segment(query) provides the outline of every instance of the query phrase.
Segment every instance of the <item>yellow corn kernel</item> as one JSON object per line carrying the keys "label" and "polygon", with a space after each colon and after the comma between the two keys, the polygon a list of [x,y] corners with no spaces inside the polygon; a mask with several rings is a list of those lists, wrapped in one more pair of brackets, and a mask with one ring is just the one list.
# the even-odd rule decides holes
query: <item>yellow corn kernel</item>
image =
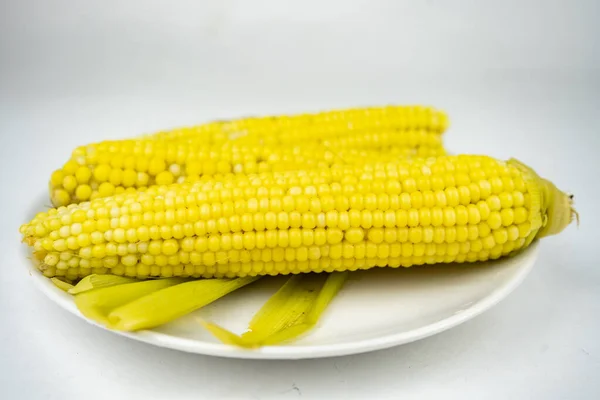
{"label": "yellow corn kernel", "polygon": [[95,180],[95,181],[100,183],[108,181],[110,176],[111,170],[110,166],[105,164],[101,164],[96,166],[93,170],[93,176]]}
{"label": "yellow corn kernel", "polygon": [[93,191],[91,187],[87,184],[78,185],[75,191],[75,197],[76,197],[78,201],[86,201],[90,199],[92,195]]}

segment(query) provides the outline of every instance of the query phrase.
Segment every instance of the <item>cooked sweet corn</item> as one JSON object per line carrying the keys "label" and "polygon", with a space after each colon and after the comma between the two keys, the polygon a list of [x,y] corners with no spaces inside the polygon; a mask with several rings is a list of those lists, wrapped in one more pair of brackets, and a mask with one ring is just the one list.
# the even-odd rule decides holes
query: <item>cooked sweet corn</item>
{"label": "cooked sweet corn", "polygon": [[439,133],[443,133],[448,128],[448,117],[444,112],[431,107],[417,106],[400,106],[391,105],[383,106],[331,110],[315,113],[253,117],[221,121],[216,121],[198,126],[176,129],[145,136],[153,139],[174,140],[184,140],[200,138],[205,142],[219,144],[235,139],[249,139],[252,143],[257,137],[270,142],[287,144],[310,141],[318,141],[365,133],[370,133],[384,131],[392,132],[422,130]]}
{"label": "cooked sweet corn", "polygon": [[574,213],[569,197],[529,168],[513,160],[505,162],[482,156],[445,156],[436,158],[406,160],[392,163],[375,163],[358,166],[337,166],[322,169],[251,175],[228,175],[219,180],[207,178],[199,182],[153,187],[144,192],[118,195],[51,210],[39,214],[21,229],[25,242],[32,246],[41,271],[47,276],[62,276],[73,279],[95,273],[108,273],[140,278],[155,277],[235,277],[365,269],[380,266],[395,267],[437,263],[485,261],[507,255],[525,247],[534,239],[560,232],[570,223]]}
{"label": "cooked sweet corn", "polygon": [[226,122],[218,122],[151,135],[141,139],[102,142],[77,148],[63,167],[52,174],[50,181],[50,194],[53,205],[61,206],[144,189],[153,185],[167,185],[175,182],[196,181],[202,176],[212,176],[216,174],[232,174],[270,172],[327,167],[336,164],[360,164],[368,160],[390,161],[413,156],[425,157],[444,155],[440,133],[446,129],[447,119],[443,112],[423,107],[380,107],[360,109],[333,111],[318,114],[240,119]]}
{"label": "cooked sweet corn", "polygon": [[[181,144],[174,142],[150,141],[127,141],[98,144],[93,151],[88,147],[88,156],[76,156],[63,167],[52,174],[50,183],[51,201],[57,206],[141,190],[145,190],[148,186],[197,181],[203,176],[235,174],[252,174],[264,172],[280,172],[289,170],[326,168],[335,164],[361,164],[368,160],[390,161],[415,156],[424,157],[442,155],[444,151],[439,135],[431,133],[409,133],[400,136],[395,147],[388,147],[378,150],[347,148],[336,145],[305,145],[288,148],[263,146],[243,147],[224,146],[218,149],[196,144]],[[79,180],[76,175],[83,175],[87,180]],[[92,171],[91,179],[87,177],[88,171]],[[86,172],[79,174],[80,168]]]}

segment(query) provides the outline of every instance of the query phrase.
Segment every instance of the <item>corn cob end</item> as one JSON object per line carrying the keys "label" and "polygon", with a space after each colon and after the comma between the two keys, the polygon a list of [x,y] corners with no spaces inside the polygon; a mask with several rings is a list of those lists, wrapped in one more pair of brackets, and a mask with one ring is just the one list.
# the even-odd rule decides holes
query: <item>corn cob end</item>
{"label": "corn cob end", "polygon": [[545,223],[538,234],[538,238],[557,234],[561,232],[575,219],[579,225],[579,216],[573,205],[573,196],[561,191],[552,183],[542,178],[543,190],[544,190],[543,197],[546,208],[545,214],[546,218]]}
{"label": "corn cob end", "polygon": [[557,188],[553,183],[539,176],[532,168],[517,160],[512,159],[508,161],[526,174],[525,175],[535,184],[530,186],[530,190],[534,192],[539,191],[541,218],[540,228],[536,236],[537,239],[547,236],[558,234],[568,227],[574,219],[579,225],[579,215],[574,206],[574,196],[566,193]]}

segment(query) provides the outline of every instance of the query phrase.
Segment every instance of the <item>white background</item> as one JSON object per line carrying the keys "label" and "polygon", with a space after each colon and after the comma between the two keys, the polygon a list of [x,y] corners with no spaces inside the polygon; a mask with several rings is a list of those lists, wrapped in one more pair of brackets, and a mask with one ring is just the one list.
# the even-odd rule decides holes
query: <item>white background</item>
{"label": "white background", "polygon": [[[456,398],[467,399],[600,399],[600,267],[598,262],[600,113],[600,9],[599,1],[517,1],[324,1],[130,1],[6,0],[0,2],[0,171],[1,187],[0,388],[1,399],[338,399]],[[544,241],[539,262],[523,285],[510,297],[485,314],[450,331],[416,343],[368,354],[330,359],[289,362],[227,360],[179,353],[133,342],[91,326],[61,310],[36,291],[24,269],[17,228],[29,216],[32,200],[45,191],[50,172],[66,160],[72,148],[86,142],[122,137],[215,118],[383,103],[426,103],[447,109],[453,122],[445,140],[452,152],[476,152],[522,159],[565,190],[574,192],[583,223]]]}

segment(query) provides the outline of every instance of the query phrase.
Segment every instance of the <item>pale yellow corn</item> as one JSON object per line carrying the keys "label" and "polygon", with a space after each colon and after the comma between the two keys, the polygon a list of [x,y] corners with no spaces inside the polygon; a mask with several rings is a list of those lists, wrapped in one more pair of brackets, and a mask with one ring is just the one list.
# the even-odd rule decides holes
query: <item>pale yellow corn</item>
{"label": "pale yellow corn", "polygon": [[505,162],[482,156],[445,156],[437,158],[416,159],[390,163],[374,163],[358,166],[336,166],[322,169],[251,175],[228,175],[219,180],[207,178],[199,182],[153,187],[144,192],[118,195],[51,210],[40,214],[21,228],[25,242],[32,246],[40,269],[48,276],[63,276],[72,279],[94,273],[108,273],[142,278],[159,276],[230,277],[366,269],[378,266],[397,267],[436,263],[484,261],[510,254],[525,247],[534,239],[559,232],[570,223],[573,213],[569,197],[525,166],[515,161]]}
{"label": "pale yellow corn", "polygon": [[212,122],[198,126],[181,128],[146,136],[154,139],[175,140],[184,140],[200,138],[207,143],[219,144],[232,140],[248,140],[252,142],[259,138],[270,143],[286,144],[328,140],[377,132],[387,132],[394,133],[423,130],[440,134],[448,128],[448,117],[445,113],[432,107],[389,105],[387,106],[364,107],[330,110],[312,113],[250,117]]}
{"label": "pale yellow corn", "polygon": [[175,182],[196,181],[202,176],[221,174],[248,174],[329,167],[334,164],[361,164],[368,160],[393,161],[401,158],[438,156],[445,154],[440,133],[446,129],[447,119],[444,113],[431,108],[391,106],[330,111],[317,114],[254,118],[217,122],[155,134],[142,139],[101,142],[77,148],[68,161],[50,176],[50,198],[56,207],[143,189],[153,185],[167,185]]}

